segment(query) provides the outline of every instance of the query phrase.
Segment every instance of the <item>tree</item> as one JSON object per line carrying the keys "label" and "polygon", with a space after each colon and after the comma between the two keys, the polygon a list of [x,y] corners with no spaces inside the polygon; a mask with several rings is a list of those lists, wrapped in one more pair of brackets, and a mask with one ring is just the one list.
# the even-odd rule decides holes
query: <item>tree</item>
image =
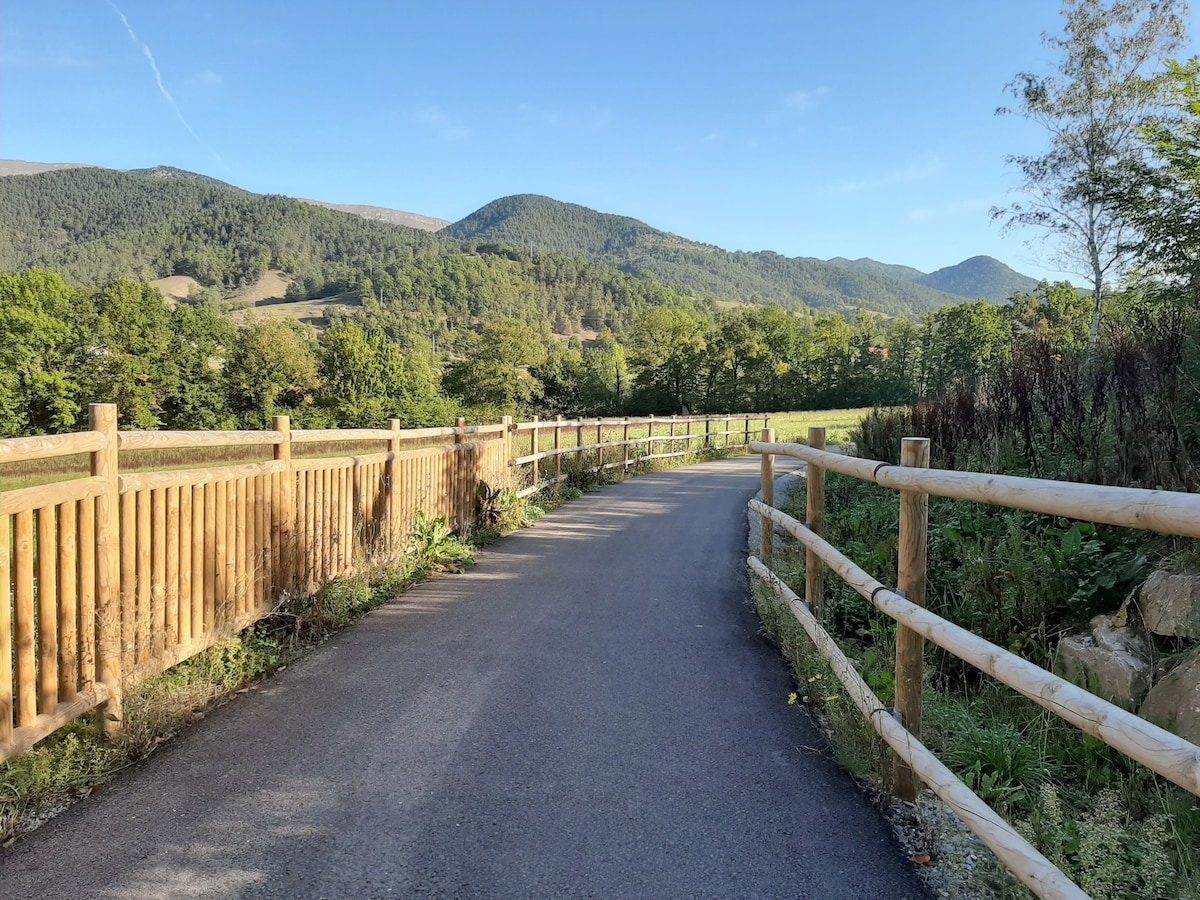
{"label": "tree", "polygon": [[1179,113],[1169,121],[1151,122],[1143,129],[1142,138],[1149,155],[1147,162],[1130,169],[1112,194],[1122,211],[1138,229],[1139,239],[1133,246],[1140,274],[1157,283],[1158,295],[1181,296],[1193,309],[1200,308],[1200,61],[1194,58],[1186,63],[1168,63],[1168,75],[1173,91],[1172,100]]}
{"label": "tree", "polygon": [[1088,345],[1095,347],[1105,281],[1120,273],[1128,255],[1130,222],[1108,188],[1119,172],[1136,164],[1141,153],[1139,132],[1162,106],[1164,77],[1153,69],[1183,43],[1186,0],[1065,0],[1062,12],[1066,20],[1063,35],[1043,35],[1044,45],[1062,55],[1056,76],[1020,72],[1006,88],[1017,102],[1016,109],[1002,108],[997,113],[1014,113],[1042,125],[1050,135],[1049,149],[1041,155],[1010,155],[1006,160],[1020,170],[1027,199],[992,211],[993,219],[1005,220],[1005,228],[1033,226],[1059,238],[1058,259],[1091,280],[1094,304]]}

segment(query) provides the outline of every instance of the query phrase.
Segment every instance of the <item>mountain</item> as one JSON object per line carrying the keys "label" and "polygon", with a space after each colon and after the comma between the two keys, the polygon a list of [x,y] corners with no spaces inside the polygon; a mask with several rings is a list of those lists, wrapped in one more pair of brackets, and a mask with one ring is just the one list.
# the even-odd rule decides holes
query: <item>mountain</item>
{"label": "mountain", "polygon": [[303,202],[334,210],[349,213],[370,220],[435,232],[440,230],[451,224],[448,220],[440,219],[388,208],[357,204],[338,204],[304,198],[298,198]]}
{"label": "mountain", "polygon": [[[437,231],[449,225],[449,221],[393,209],[366,205],[329,203],[324,201],[298,198],[303,202],[359,216],[366,219],[428,231]],[[0,177],[12,175],[32,175],[52,171],[83,168],[102,168],[73,163],[42,163],[17,160],[0,160]],[[233,189],[242,190],[207,176],[168,166],[158,166],[150,168],[123,170],[108,170],[163,179],[190,181],[220,185]]]}
{"label": "mountain", "polygon": [[916,282],[925,274],[919,270],[908,266],[883,263],[867,257],[853,260],[842,257],[835,257],[824,261],[828,264],[868,272],[885,277],[907,282]]}
{"label": "mountain", "polygon": [[1038,280],[1017,272],[1005,264],[989,256],[975,256],[954,266],[945,267],[915,280],[920,284],[971,299],[986,299],[996,303],[1004,303],[1015,292],[1031,292],[1039,284]]}
{"label": "mountain", "polygon": [[887,313],[926,311],[962,301],[960,297],[924,285],[883,275],[859,266],[834,265],[814,258],[789,258],[773,252],[731,252],[656,229],[636,219],[604,213],[537,195],[516,195],[495,200],[441,232],[464,241],[505,243],[520,248],[529,247],[597,260],[632,274],[653,276],[662,282],[715,298],[757,302],[774,302],[838,311],[863,307]]}
{"label": "mountain", "polygon": [[56,168],[18,177],[0,177],[0,271],[19,271],[32,267],[54,268],[78,284],[99,285],[123,274],[149,280],[171,275],[191,275],[203,284],[230,288],[253,283],[271,266],[314,281],[353,280],[361,267],[398,258],[411,258],[417,250],[450,243],[425,231],[376,222],[280,196],[254,194],[209,177],[166,167],[127,172],[96,167]]}

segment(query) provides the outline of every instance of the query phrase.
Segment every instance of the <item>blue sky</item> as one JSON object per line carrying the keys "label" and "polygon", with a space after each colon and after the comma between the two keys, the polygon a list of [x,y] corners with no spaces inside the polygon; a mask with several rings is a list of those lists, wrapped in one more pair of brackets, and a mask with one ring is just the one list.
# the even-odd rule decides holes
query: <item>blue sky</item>
{"label": "blue sky", "polygon": [[1005,154],[1040,150],[1044,133],[1014,116],[996,117],[1008,80],[1021,69],[1047,73],[1055,61],[1041,45],[1041,32],[1060,28],[1059,4],[1048,0],[965,3],[960,0],[732,2],[470,2],[438,3],[282,0],[120,0],[6,0],[0,10],[0,158],[132,168],[163,164],[208,174],[250,190],[391,207],[454,220],[503,195],[530,192],[638,218],[654,226],[731,249],[774,250],[787,255],[869,257],[931,271],[977,254],[990,254],[1037,278],[1056,274],[1051,246],[1025,246],[1032,233],[1003,234],[987,211],[1011,198],[1019,179],[1004,163]]}

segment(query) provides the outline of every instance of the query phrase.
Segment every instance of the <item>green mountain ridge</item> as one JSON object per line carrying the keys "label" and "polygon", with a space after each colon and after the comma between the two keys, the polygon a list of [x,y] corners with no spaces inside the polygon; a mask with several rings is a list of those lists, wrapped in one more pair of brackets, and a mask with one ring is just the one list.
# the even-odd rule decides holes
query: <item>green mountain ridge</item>
{"label": "green mountain ridge", "polygon": [[[493,242],[586,257],[636,275],[652,276],[668,284],[718,299],[748,302],[776,302],[786,306],[802,305],[829,311],[847,311],[862,307],[893,314],[929,311],[986,294],[965,295],[946,288],[975,282],[944,277],[938,284],[922,283],[928,277],[913,268],[879,263],[871,259],[826,261],[804,257],[790,258],[771,251],[729,251],[660,230],[633,218],[605,213],[539,195],[526,194],[500,198],[441,231],[462,241]],[[989,298],[997,292],[988,284]]]}
{"label": "green mountain ridge", "polygon": [[1037,282],[988,257],[977,257],[928,275],[913,268],[863,259],[789,257],[770,251],[730,251],[657,229],[639,220],[527,193],[497,199],[455,223],[433,232],[436,221],[423,216],[422,231],[381,215],[378,207],[350,207],[272,195],[258,195],[211,177],[166,166],[126,171],[88,166],[73,167],[9,161],[0,167],[0,195],[0,271],[19,271],[34,267],[55,268],[77,283],[96,285],[126,274],[149,280],[179,273],[227,290],[251,282],[271,267],[308,280],[310,294],[321,292],[319,281],[339,280],[347,286],[376,266],[419,253],[550,253],[579,258],[711,300],[784,305],[842,313],[861,308],[892,314],[922,313],[969,299],[1005,300],[1015,290],[1030,290]]}
{"label": "green mountain ridge", "polygon": [[1003,303],[1016,292],[1030,293],[1038,286],[1038,280],[1017,272],[998,260],[987,256],[975,256],[953,266],[943,268],[917,279],[918,283],[971,299],[986,299],[994,303]]}

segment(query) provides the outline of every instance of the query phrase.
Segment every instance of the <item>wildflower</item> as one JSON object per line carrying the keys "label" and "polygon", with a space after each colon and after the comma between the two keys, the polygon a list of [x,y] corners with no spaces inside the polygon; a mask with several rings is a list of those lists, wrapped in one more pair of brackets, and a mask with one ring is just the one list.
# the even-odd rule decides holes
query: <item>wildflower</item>
{"label": "wildflower", "polygon": [[797,693],[793,692],[789,696],[787,701],[789,705],[794,705],[797,703],[798,697]]}

